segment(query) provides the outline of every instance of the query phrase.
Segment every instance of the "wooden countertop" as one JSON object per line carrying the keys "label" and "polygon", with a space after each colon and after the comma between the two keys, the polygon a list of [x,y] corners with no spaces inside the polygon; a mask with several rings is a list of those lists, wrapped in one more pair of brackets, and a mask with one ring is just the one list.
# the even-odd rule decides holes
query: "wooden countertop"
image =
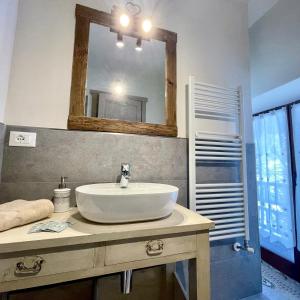
{"label": "wooden countertop", "polygon": [[185,232],[192,232],[210,229],[214,227],[214,223],[210,220],[194,212],[177,204],[174,212],[168,218],[153,221],[123,224],[103,224],[90,222],[82,217],[76,208],[64,213],[55,213],[49,218],[44,221],[55,220],[65,220],[71,222],[71,226],[60,233],[45,232],[28,234],[29,229],[36,223],[42,222],[43,220],[33,223],[5,231],[0,233],[0,253],[6,253],[36,249],[48,248],[109,241],[151,236],[173,234]]}

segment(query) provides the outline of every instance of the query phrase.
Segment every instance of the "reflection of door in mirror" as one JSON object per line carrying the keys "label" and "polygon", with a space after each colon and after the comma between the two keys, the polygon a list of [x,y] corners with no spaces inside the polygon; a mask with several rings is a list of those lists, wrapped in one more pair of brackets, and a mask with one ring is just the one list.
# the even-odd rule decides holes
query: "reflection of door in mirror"
{"label": "reflection of door in mirror", "polygon": [[137,122],[145,122],[146,114],[146,104],[148,100],[147,98],[127,95],[120,97],[122,98],[116,96],[111,93],[101,91],[89,90],[86,96],[85,111],[85,115],[89,117],[103,118],[110,119],[114,119]]}

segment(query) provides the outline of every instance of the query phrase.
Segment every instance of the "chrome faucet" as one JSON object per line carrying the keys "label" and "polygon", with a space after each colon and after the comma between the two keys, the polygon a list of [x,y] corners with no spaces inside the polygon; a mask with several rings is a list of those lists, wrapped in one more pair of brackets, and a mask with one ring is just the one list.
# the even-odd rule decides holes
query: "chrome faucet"
{"label": "chrome faucet", "polygon": [[121,172],[120,187],[123,188],[127,188],[129,183],[130,175],[130,164],[128,163],[122,163],[121,166]]}

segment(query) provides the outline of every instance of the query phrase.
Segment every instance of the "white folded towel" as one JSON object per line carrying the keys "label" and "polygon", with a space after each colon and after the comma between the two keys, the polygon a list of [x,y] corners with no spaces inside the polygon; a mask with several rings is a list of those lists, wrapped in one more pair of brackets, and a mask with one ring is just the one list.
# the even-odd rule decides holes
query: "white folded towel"
{"label": "white folded towel", "polygon": [[30,201],[22,200],[16,200],[2,204],[0,206],[0,232],[15,227],[34,222],[48,217],[53,213],[54,209],[53,203],[49,200],[45,199],[41,199],[39,200]]}

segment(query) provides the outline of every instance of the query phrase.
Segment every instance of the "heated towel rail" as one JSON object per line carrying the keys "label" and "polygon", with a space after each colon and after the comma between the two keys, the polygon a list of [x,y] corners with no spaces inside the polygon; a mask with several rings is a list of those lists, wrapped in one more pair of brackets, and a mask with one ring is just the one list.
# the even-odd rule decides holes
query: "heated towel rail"
{"label": "heated towel rail", "polygon": [[[231,89],[198,82],[197,83],[192,75],[189,79],[189,99],[188,103],[189,135],[189,203],[191,209],[211,219],[215,222],[215,229],[210,232],[210,241],[239,237],[244,237],[247,245],[249,240],[249,225],[247,191],[246,157],[245,152],[245,144],[243,138],[243,124],[242,120],[243,112],[243,105],[241,89]],[[238,180],[232,182],[225,179],[221,182],[204,182],[198,183],[196,173],[197,164],[208,163],[211,165],[234,163],[240,171],[240,175]]]}

